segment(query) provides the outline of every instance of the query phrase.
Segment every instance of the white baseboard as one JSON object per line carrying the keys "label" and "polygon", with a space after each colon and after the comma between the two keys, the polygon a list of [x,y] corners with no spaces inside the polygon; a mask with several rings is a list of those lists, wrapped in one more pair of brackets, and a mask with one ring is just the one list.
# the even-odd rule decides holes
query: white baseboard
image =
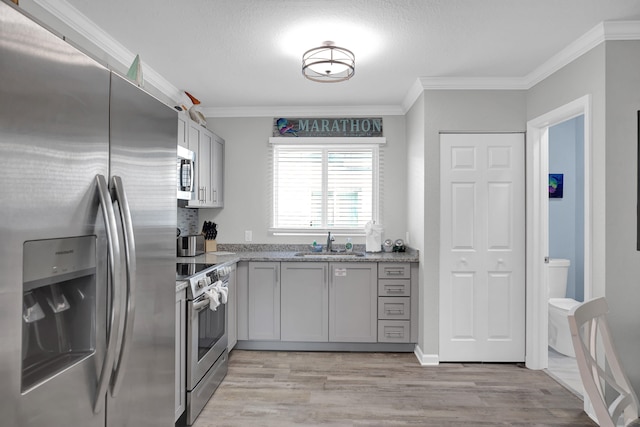
{"label": "white baseboard", "polygon": [[435,366],[439,365],[439,356],[436,354],[424,354],[418,345],[416,344],[414,352],[419,362],[423,366]]}

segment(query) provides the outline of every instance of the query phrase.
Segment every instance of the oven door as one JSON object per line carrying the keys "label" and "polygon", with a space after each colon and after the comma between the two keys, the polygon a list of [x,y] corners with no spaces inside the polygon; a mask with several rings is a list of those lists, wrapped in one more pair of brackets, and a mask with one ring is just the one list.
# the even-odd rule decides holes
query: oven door
{"label": "oven door", "polygon": [[192,390],[204,376],[227,347],[226,310],[226,304],[220,304],[215,312],[209,308],[208,298],[204,295],[198,299],[188,302],[187,343],[187,389]]}

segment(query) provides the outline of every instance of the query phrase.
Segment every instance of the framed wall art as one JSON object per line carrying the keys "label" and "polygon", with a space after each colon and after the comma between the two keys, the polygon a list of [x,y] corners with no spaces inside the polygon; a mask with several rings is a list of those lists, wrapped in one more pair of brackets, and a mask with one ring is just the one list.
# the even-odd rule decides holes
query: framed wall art
{"label": "framed wall art", "polygon": [[549,198],[563,198],[563,174],[549,174]]}

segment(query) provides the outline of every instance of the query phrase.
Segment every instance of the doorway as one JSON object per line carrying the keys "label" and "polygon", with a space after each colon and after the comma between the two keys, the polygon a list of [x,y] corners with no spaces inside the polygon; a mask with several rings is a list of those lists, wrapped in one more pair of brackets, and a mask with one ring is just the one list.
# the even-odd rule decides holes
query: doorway
{"label": "doorway", "polygon": [[549,173],[554,171],[549,171],[549,136],[551,127],[583,115],[583,165],[584,185],[583,196],[580,200],[583,210],[582,270],[583,296],[585,301],[591,297],[591,215],[592,209],[590,196],[592,187],[590,166],[591,162],[591,132],[590,96],[588,95],[532,120],[527,123],[527,258],[527,273],[526,366],[530,369],[548,369],[548,280],[545,260],[550,256],[549,237]]}
{"label": "doorway", "polygon": [[[584,300],[584,118],[584,114],[549,127],[549,203],[548,220],[550,269],[549,276],[550,298],[554,298],[554,303],[549,305],[549,344],[547,373],[576,395],[583,396],[584,392],[568,329],[567,319],[561,313]],[[561,278],[566,277],[565,281],[559,280],[554,286],[551,282],[551,277]],[[565,276],[557,271],[568,273]],[[552,276],[551,271],[556,271]]]}

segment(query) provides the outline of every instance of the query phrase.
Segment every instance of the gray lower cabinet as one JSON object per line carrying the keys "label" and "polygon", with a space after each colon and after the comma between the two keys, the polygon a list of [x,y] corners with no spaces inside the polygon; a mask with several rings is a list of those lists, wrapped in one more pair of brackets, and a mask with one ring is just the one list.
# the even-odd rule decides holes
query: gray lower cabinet
{"label": "gray lower cabinet", "polygon": [[327,342],[329,338],[328,328],[329,304],[328,279],[328,262],[281,262],[281,341]]}
{"label": "gray lower cabinet", "polygon": [[227,310],[226,308],[227,320],[228,344],[227,350],[230,352],[235,346],[237,342],[237,321],[238,317],[237,313],[238,301],[237,277],[236,268],[233,268],[229,276],[228,291]]}
{"label": "gray lower cabinet", "polygon": [[405,343],[414,342],[417,337],[417,292],[414,288],[417,284],[417,274],[412,278],[412,265],[408,263],[379,263],[378,268],[378,341],[388,343]]}
{"label": "gray lower cabinet", "polygon": [[176,292],[175,319],[175,389],[175,422],[182,414],[186,407],[186,289]]}
{"label": "gray lower cabinet", "polygon": [[329,263],[329,342],[377,342],[377,298],[378,294],[377,273],[377,263],[335,263]]}
{"label": "gray lower cabinet", "polygon": [[249,262],[248,275],[248,340],[280,340],[280,329],[281,325],[280,318],[280,262]]}
{"label": "gray lower cabinet", "polygon": [[[408,344],[417,342],[417,294],[417,263],[294,261],[269,262],[265,261],[245,261],[238,263],[237,292],[237,338],[242,349],[324,349],[323,342],[331,349],[372,349],[371,345],[383,344],[386,352],[390,350],[389,344]],[[408,347],[397,347],[405,351]]]}
{"label": "gray lower cabinet", "polygon": [[244,341],[248,340],[248,280],[249,261],[242,261],[237,264],[236,277],[237,299],[237,337],[238,341]]}

